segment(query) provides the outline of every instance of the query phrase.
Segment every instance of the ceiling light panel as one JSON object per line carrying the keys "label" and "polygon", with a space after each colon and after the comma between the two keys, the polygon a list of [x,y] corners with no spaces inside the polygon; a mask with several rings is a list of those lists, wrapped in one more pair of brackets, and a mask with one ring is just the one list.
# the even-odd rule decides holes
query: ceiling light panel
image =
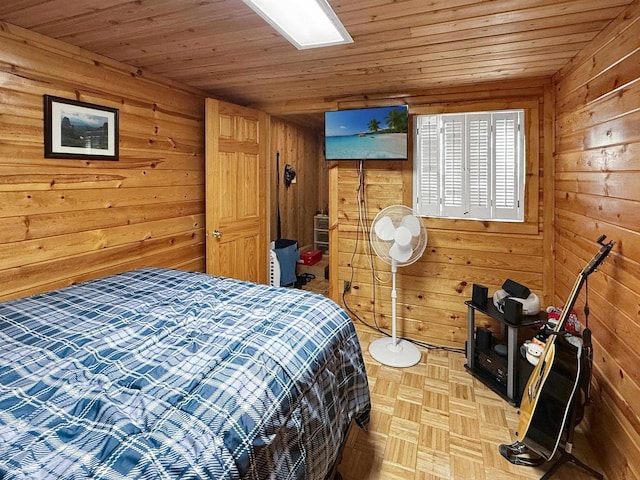
{"label": "ceiling light panel", "polygon": [[348,43],[352,44],[353,40],[326,0],[242,0],[300,50]]}

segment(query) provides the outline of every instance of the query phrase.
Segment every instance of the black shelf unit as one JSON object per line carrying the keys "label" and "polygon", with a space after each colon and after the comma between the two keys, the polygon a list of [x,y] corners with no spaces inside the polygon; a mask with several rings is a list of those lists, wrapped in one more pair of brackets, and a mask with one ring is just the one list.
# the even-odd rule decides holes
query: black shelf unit
{"label": "black shelf unit", "polygon": [[[494,306],[492,299],[488,298],[484,306],[474,304],[471,300],[465,302],[468,308],[466,354],[467,362],[464,366],[472,375],[480,380],[512,405],[519,406],[523,389],[533,368],[519,353],[520,342],[519,337],[520,330],[526,327],[534,327],[544,324],[547,320],[547,314],[543,311],[536,315],[523,316],[520,322],[512,323],[505,321],[503,314]],[[476,348],[475,330],[475,317],[477,311],[501,323],[506,338],[507,354],[506,360],[495,353],[492,349],[480,350]],[[500,362],[500,367],[486,368],[482,366],[492,362]],[[484,355],[481,363],[479,355]]]}

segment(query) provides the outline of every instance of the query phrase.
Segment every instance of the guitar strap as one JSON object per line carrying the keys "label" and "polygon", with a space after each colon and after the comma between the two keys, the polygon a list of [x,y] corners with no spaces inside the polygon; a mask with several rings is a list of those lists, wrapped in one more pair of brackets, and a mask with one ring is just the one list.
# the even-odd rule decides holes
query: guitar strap
{"label": "guitar strap", "polygon": [[588,320],[590,311],[589,307],[588,298],[588,275],[585,279],[585,284],[584,282],[585,290],[585,304],[584,308],[585,320],[585,327],[588,328]]}
{"label": "guitar strap", "polygon": [[585,320],[585,328],[583,332],[583,345],[586,350],[585,360],[585,364],[587,371],[585,374],[585,382],[584,389],[585,397],[584,402],[585,406],[591,404],[591,380],[593,356],[593,348],[591,338],[591,332],[588,326],[588,320],[590,311],[588,299],[588,276],[585,280],[585,304],[584,308]]}

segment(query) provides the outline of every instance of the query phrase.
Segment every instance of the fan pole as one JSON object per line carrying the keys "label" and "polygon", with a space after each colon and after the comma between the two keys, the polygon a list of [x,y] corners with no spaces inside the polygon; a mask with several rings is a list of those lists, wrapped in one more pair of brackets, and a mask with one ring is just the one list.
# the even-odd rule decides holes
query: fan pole
{"label": "fan pole", "polygon": [[392,340],[391,347],[392,351],[397,351],[398,347],[397,336],[397,295],[396,284],[397,262],[395,259],[392,259],[391,267],[392,277],[392,289],[391,293],[392,305]]}
{"label": "fan pole", "polygon": [[397,262],[394,258],[391,263],[392,281],[392,290],[391,294],[392,304],[392,336],[378,339],[372,342],[369,347],[369,351],[372,357],[382,364],[389,366],[403,368],[409,367],[418,363],[421,357],[421,353],[413,343],[403,339],[397,339],[397,308],[396,303],[397,299],[396,284]]}

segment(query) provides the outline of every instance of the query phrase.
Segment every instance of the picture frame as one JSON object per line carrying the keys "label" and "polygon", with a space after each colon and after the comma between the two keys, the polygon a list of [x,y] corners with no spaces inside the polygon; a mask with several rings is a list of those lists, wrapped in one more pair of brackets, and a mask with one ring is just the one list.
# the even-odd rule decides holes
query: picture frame
{"label": "picture frame", "polygon": [[106,107],[50,95],[44,95],[44,142],[45,158],[74,159],[119,160],[119,109]]}

